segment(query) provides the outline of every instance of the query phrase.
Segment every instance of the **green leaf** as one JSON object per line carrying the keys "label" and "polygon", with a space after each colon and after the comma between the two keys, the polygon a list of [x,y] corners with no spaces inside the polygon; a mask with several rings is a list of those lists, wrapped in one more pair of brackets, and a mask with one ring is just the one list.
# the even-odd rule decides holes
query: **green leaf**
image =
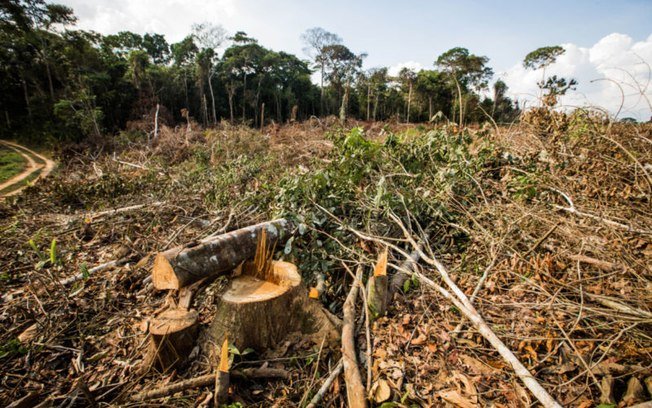
{"label": "green leaf", "polygon": [[53,238],[51,243],[49,255],[50,257],[50,262],[53,266],[57,263],[57,245],[56,238]]}
{"label": "green leaf", "polygon": [[295,237],[291,237],[286,243],[283,251],[285,255],[289,255],[291,253],[292,249],[292,245],[294,238]]}
{"label": "green leaf", "polygon": [[89,278],[90,274],[89,270],[86,263],[82,263],[80,267],[80,269],[82,276],[83,279],[86,280]]}
{"label": "green leaf", "polygon": [[410,290],[411,286],[411,280],[409,279],[405,281],[403,285],[403,292],[406,293]]}

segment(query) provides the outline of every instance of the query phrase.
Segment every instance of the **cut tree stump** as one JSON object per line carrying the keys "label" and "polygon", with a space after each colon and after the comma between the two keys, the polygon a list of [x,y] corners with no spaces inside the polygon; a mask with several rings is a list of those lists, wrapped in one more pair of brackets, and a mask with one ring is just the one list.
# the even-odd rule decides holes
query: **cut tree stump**
{"label": "cut tree stump", "polygon": [[170,309],[163,312],[157,317],[151,320],[149,324],[149,328],[150,340],[143,365],[144,371],[149,371],[152,367],[164,372],[176,366],[184,361],[190,353],[194,346],[197,338],[198,326],[198,314],[196,310]]}
{"label": "cut tree stump", "polygon": [[282,344],[283,340],[293,333],[298,333],[311,336],[315,342],[319,343],[325,338],[327,343],[337,341],[339,337],[338,319],[325,310],[318,301],[310,298],[295,265],[280,261],[272,261],[271,276],[267,281],[254,276],[252,263],[245,263],[242,274],[234,278],[221,298],[208,334],[219,345],[227,335],[239,350],[250,348],[261,350],[272,349]]}
{"label": "cut tree stump", "polygon": [[388,278],[387,273],[388,251],[386,249],[379,254],[378,260],[375,266],[373,275],[369,277],[367,284],[367,302],[369,311],[373,319],[376,319],[385,315],[386,313],[388,298]]}
{"label": "cut tree stump", "polygon": [[152,281],[155,288],[160,290],[171,289],[180,289],[204,278],[222,275],[228,273],[246,260],[252,259],[255,254],[259,235],[265,230],[269,241],[274,242],[279,240],[290,227],[290,223],[283,219],[279,219],[254,225],[217,236],[190,246],[181,246],[159,253],[155,259],[152,274]]}

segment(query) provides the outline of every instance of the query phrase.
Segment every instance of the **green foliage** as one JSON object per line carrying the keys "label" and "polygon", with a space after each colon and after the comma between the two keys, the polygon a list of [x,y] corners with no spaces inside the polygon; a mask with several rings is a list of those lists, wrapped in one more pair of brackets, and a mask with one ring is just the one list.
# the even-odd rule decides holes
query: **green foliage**
{"label": "green foliage", "polygon": [[563,47],[556,45],[558,46],[548,46],[539,48],[527,54],[523,62],[523,66],[528,69],[536,70],[547,67],[549,65],[555,62],[557,58],[565,53],[565,49]]}
{"label": "green foliage", "polygon": [[57,250],[57,243],[56,238],[53,238],[51,242],[49,253],[49,260],[51,265],[54,265],[58,263]]}
{"label": "green foliage", "polygon": [[512,193],[514,198],[520,200],[525,201],[529,201],[535,197],[537,193],[536,182],[528,175],[517,175],[508,183],[508,187]]}
{"label": "green foliage", "polygon": [[27,354],[28,350],[25,346],[22,345],[18,339],[12,339],[7,342],[1,345],[0,346],[0,359],[9,358]]}
{"label": "green foliage", "polygon": [[[472,139],[467,135],[451,135],[444,131],[414,132],[391,134],[383,141],[370,140],[361,128],[354,128],[347,132],[339,131],[328,135],[334,146],[327,165],[301,174],[291,173],[272,185],[268,185],[256,201],[259,205],[267,205],[274,216],[284,216],[297,221],[303,232],[294,238],[289,255],[301,270],[316,271],[329,275],[341,267],[338,259],[350,250],[359,251],[356,237],[340,227],[319,206],[358,229],[386,234],[396,226],[386,217],[389,211],[401,215],[409,211],[422,226],[443,225],[456,220],[459,215],[450,205],[451,198],[455,197],[463,204],[470,197],[478,197],[477,188],[469,176],[481,169],[491,150],[491,145],[482,146],[473,154],[468,150]],[[465,240],[461,234],[455,242],[462,246]],[[414,286],[414,282],[406,283],[406,291]]]}

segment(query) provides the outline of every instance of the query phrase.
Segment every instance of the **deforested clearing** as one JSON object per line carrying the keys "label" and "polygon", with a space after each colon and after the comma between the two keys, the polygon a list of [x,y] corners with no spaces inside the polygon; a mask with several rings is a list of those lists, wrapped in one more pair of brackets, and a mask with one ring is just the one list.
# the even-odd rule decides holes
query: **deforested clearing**
{"label": "deforested clearing", "polygon": [[[630,407],[652,399],[652,124],[622,119],[607,109],[562,106],[562,98],[578,86],[578,80],[545,73],[566,51],[562,46],[540,47],[523,58],[523,68],[543,74],[537,106],[516,105],[499,80],[491,97],[483,91],[493,74],[487,58],[458,47],[440,54],[433,70],[364,69],[365,54],[351,52],[337,35],[315,28],[303,34],[311,61],[267,49],[245,33],[228,34],[219,25],[194,25],[193,35],[170,47],[162,36],[126,32],[104,36],[75,29],[68,7],[27,0],[0,5],[0,39],[9,54],[0,54],[0,68],[9,80],[2,82],[3,135],[17,142],[0,147],[0,172],[5,182],[33,165],[33,175],[13,185],[0,204],[0,403],[11,407],[75,406],[477,407]],[[639,84],[640,101],[650,98],[644,83]],[[324,72],[323,82],[309,78],[312,72]]]}

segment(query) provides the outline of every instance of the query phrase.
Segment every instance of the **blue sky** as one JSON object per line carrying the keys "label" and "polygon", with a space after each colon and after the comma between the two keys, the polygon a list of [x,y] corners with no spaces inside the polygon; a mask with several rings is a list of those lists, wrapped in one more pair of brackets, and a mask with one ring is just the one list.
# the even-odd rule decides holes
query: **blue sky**
{"label": "blue sky", "polygon": [[[614,33],[627,36],[628,42],[621,37],[616,46],[626,49],[609,48],[610,52],[643,52],[643,58],[652,65],[652,54],[647,55],[648,43],[652,44],[652,0],[536,1],[490,1],[468,0],[446,1],[332,0],[328,1],[292,0],[57,0],[74,8],[79,18],[79,27],[107,34],[123,30],[163,33],[171,42],[180,40],[189,32],[192,23],[206,21],[221,24],[229,31],[243,30],[269,48],[291,52],[303,57],[300,34],[308,28],[318,26],[339,34],[353,51],[369,53],[365,67],[406,65],[429,68],[438,55],[454,46],[463,46],[476,54],[489,56],[492,68],[518,86],[527,79],[525,73],[512,74],[527,53],[541,46],[559,44],[577,48],[576,60],[568,60],[567,64],[594,64],[591,49]],[[602,67],[566,67],[561,71],[589,75],[603,75],[610,59],[601,58]],[[603,103],[604,93],[597,89],[598,103]],[[643,117],[649,113],[647,108],[635,115]],[[594,78],[578,78],[584,85]],[[597,54],[605,54],[603,45]],[[632,64],[630,57],[626,62]]]}

